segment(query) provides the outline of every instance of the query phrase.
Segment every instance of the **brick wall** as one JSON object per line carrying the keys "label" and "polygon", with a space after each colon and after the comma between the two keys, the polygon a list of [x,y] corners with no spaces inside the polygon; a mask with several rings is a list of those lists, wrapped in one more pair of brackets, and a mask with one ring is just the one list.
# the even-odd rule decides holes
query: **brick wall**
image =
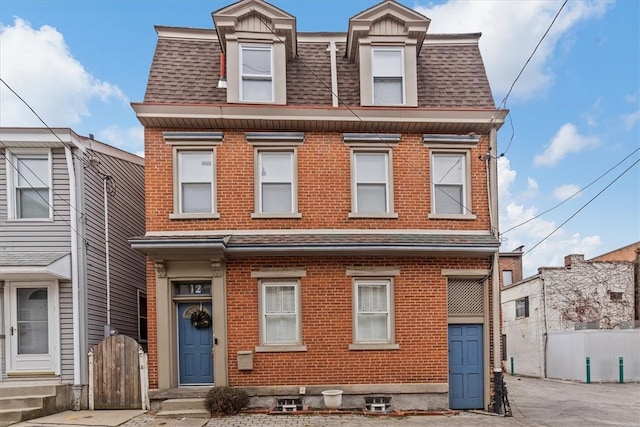
{"label": "brick wall", "polygon": [[471,151],[472,209],[477,216],[476,221],[429,220],[431,194],[429,182],[430,173],[429,150],[423,145],[420,134],[405,134],[393,151],[394,204],[399,219],[348,219],[351,207],[350,147],[342,143],[342,134],[335,132],[306,132],[305,143],[298,147],[298,204],[302,219],[250,219],[254,208],[254,152],[241,131],[224,131],[224,141],[217,149],[217,178],[218,208],[221,218],[216,220],[168,220],[173,208],[172,167],[172,147],[165,142],[161,132],[169,129],[145,128],[146,183],[147,201],[146,207],[147,231],[258,229],[277,229],[281,228],[302,229],[337,228],[395,229],[488,230],[489,224],[486,167],[485,161],[480,159],[488,150],[488,137],[484,136],[478,146]]}
{"label": "brick wall", "polygon": [[[396,383],[448,383],[446,279],[441,273],[442,268],[489,268],[489,261],[484,259],[458,258],[353,258],[250,259],[229,261],[227,265],[227,301],[229,356],[229,384],[235,386],[253,386],[283,384],[357,384]],[[303,342],[307,347],[307,352],[275,353],[255,353],[253,371],[238,371],[236,355],[238,351],[253,350],[259,343],[258,280],[250,277],[251,272],[270,267],[293,267],[306,269],[306,276],[301,279],[301,313]],[[355,351],[348,348],[353,341],[352,277],[346,276],[346,270],[355,266],[383,266],[400,269],[400,275],[394,278],[395,318],[395,338],[401,349],[397,350]]]}

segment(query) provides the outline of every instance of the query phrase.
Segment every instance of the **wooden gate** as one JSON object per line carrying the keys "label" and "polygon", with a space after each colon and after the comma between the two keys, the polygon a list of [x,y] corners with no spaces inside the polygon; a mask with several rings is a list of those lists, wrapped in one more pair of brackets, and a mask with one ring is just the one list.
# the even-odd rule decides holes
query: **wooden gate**
{"label": "wooden gate", "polygon": [[123,335],[115,335],[105,339],[89,351],[89,409],[149,409],[147,392],[148,388],[147,365],[146,355],[139,344],[133,338]]}

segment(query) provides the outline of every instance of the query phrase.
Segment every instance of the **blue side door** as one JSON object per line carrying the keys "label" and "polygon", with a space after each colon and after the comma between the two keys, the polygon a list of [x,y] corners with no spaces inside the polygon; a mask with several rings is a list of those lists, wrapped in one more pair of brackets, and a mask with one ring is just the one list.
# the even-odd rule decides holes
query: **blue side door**
{"label": "blue side door", "polygon": [[213,326],[206,328],[198,329],[191,324],[190,315],[193,311],[201,307],[209,312],[213,319],[212,306],[211,302],[195,303],[192,302],[188,303],[179,303],[177,308],[178,314],[178,337],[179,381],[180,385],[213,385],[213,358],[212,353],[213,331]]}
{"label": "blue side door", "polygon": [[451,409],[482,409],[484,405],[483,384],[483,329],[481,324],[451,324],[448,328],[449,362],[449,404]]}

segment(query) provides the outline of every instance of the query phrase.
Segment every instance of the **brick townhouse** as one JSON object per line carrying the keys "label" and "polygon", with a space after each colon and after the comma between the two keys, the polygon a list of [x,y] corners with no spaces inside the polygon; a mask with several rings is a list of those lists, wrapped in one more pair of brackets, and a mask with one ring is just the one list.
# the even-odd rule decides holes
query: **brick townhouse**
{"label": "brick townhouse", "polygon": [[131,246],[147,256],[150,387],[158,392],[198,390],[197,386],[228,385],[248,390],[254,406],[277,406],[289,398],[294,404],[322,407],[321,391],[336,389],[343,391],[343,406],[360,407],[381,401],[385,409],[486,408],[492,401],[492,379],[500,367],[497,250],[496,134],[507,112],[495,107],[478,46],[479,34],[428,35],[430,19],[394,1],[383,1],[349,19],[347,33],[298,33],[295,16],[260,0],[243,0],[212,12],[214,29],[156,27],[158,38],[144,101],[132,105],[145,130],[146,188],[146,235],[130,239]]}

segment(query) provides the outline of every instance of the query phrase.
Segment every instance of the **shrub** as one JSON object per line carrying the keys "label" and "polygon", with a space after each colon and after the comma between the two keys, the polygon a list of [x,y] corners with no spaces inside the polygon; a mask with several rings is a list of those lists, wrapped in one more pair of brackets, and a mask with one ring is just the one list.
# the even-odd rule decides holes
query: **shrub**
{"label": "shrub", "polygon": [[249,398],[247,393],[243,390],[221,385],[220,387],[214,387],[209,390],[205,399],[205,408],[212,414],[219,414],[230,415],[237,414],[241,409],[249,404]]}

